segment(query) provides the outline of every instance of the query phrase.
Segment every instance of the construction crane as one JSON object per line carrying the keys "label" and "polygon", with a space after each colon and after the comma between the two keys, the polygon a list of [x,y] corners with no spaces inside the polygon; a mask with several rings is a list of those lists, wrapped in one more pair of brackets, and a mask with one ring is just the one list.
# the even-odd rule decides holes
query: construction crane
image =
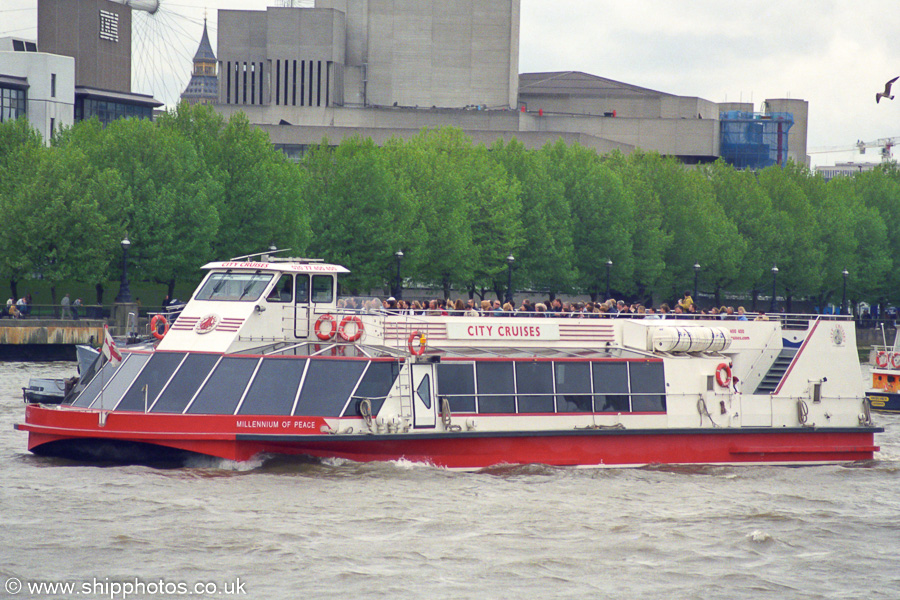
{"label": "construction crane", "polygon": [[880,138],[874,141],[865,142],[860,139],[854,146],[844,147],[836,147],[816,148],[808,151],[809,154],[832,153],[842,153],[856,150],[861,154],[865,154],[867,149],[874,148],[880,148],[881,158],[882,162],[889,162],[892,158],[892,147],[900,141],[900,137],[891,137],[887,138]]}

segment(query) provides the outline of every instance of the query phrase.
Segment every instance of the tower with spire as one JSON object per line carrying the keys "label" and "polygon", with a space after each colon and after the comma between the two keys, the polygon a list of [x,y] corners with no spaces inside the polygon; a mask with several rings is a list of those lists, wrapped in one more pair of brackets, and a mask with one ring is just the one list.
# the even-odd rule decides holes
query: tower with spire
{"label": "tower with spire", "polygon": [[214,104],[218,99],[217,61],[209,40],[206,22],[204,17],[204,27],[202,37],[197,51],[193,59],[193,70],[191,78],[185,90],[181,95],[181,100],[191,104]]}

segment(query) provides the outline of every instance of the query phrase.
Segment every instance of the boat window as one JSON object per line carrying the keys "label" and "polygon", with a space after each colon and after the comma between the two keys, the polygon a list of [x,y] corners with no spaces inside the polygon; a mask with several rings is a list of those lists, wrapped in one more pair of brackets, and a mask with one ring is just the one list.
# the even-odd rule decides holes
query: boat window
{"label": "boat window", "polygon": [[243,301],[252,302],[258,299],[273,277],[273,273],[221,272],[216,272],[211,274],[196,295],[196,300],[223,301]]}
{"label": "boat window", "polygon": [[124,396],[117,409],[142,412],[145,410],[145,396],[143,388],[147,385],[146,400],[147,410],[152,405],[162,389],[185,357],[185,353],[157,352],[151,356],[149,361]]}
{"label": "boat window", "polygon": [[519,413],[554,413],[552,362],[515,362],[517,397],[517,407]]}
{"label": "boat window", "polygon": [[373,361],[369,365],[344,415],[362,416],[358,406],[362,399],[369,399],[371,406],[371,414],[377,416],[399,373],[400,365],[397,361]]}
{"label": "boat window", "polygon": [[187,414],[233,414],[255,369],[259,359],[255,358],[235,357],[223,357],[193,402],[187,409]]}
{"label": "boat window", "polygon": [[478,402],[478,412],[491,414],[504,413],[515,413],[514,384],[513,366],[512,362],[477,362],[476,367],[476,375]]}
{"label": "boat window", "polygon": [[628,362],[597,362],[593,364],[594,404],[596,412],[630,412],[628,380]]}
{"label": "boat window", "polygon": [[592,412],[591,397],[591,386],[590,363],[586,362],[554,362],[556,381],[556,399],[558,412]]}
{"label": "boat window", "polygon": [[631,385],[631,394],[632,410],[636,412],[664,412],[666,409],[665,380],[663,363],[637,362],[631,362],[629,366]]}
{"label": "boat window", "polygon": [[422,379],[416,390],[416,392],[426,408],[431,408],[431,389],[430,376],[426,374]]}
{"label": "boat window", "polygon": [[475,412],[475,398],[474,365],[466,364],[438,363],[437,368],[437,380],[438,396],[448,398],[451,412]]}
{"label": "boat window", "polygon": [[311,359],[294,415],[299,416],[339,416],[354,390],[366,365],[366,361],[354,360],[326,359]]}
{"label": "boat window", "polygon": [[145,354],[131,354],[127,360],[123,361],[118,369],[114,374],[105,389],[101,391],[98,397],[91,406],[96,409],[112,410],[122,397],[122,396],[139,372],[149,359],[151,355]]}
{"label": "boat window", "polygon": [[309,303],[309,275],[303,274],[296,276],[295,283],[295,302],[299,304],[303,303],[304,304]]}
{"label": "boat window", "polygon": [[333,300],[333,277],[329,275],[314,275],[312,278],[312,302],[317,303],[331,303]]}
{"label": "boat window", "polygon": [[190,353],[150,410],[155,413],[182,413],[190,400],[197,392],[199,388],[219,359],[220,355]]}
{"label": "boat window", "polygon": [[266,298],[267,302],[291,302],[293,298],[293,276],[290,274],[283,274]]}
{"label": "boat window", "polygon": [[[107,362],[102,367],[87,384],[80,394],[72,404],[81,407],[89,407],[93,402],[104,385],[110,381],[113,375],[122,363],[113,364],[112,362]],[[128,355],[127,358],[134,355]]]}
{"label": "boat window", "polygon": [[237,413],[243,415],[290,415],[307,361],[302,359],[282,358],[264,358]]}

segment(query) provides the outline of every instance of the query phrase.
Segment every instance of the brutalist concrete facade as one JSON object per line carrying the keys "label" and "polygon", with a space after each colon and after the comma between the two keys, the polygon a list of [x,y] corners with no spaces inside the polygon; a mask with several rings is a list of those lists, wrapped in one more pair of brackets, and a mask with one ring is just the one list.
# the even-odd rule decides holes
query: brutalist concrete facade
{"label": "brutalist concrete facade", "polygon": [[75,80],[79,86],[129,93],[131,89],[131,8],[106,0],[38,0],[38,47],[41,52],[74,57],[75,61]]}

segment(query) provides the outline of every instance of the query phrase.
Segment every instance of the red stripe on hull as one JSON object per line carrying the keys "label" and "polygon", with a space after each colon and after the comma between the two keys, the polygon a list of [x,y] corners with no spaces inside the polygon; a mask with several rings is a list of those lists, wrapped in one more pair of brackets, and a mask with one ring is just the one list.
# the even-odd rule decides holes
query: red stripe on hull
{"label": "red stripe on hull", "polygon": [[248,417],[228,415],[181,415],[108,412],[104,426],[99,425],[99,412],[31,406],[26,408],[26,424],[17,427],[29,433],[29,450],[38,450],[47,443],[75,440],[142,442],[240,461],[262,453],[344,458],[362,462],[404,459],[450,468],[475,469],[500,464],[541,464],[564,466],[671,464],[840,462],[872,459],[878,447],[873,445],[876,428],[830,430],[809,428],[761,430],[580,430],[503,433],[476,432],[370,435],[321,435],[322,419],[314,417]]}

